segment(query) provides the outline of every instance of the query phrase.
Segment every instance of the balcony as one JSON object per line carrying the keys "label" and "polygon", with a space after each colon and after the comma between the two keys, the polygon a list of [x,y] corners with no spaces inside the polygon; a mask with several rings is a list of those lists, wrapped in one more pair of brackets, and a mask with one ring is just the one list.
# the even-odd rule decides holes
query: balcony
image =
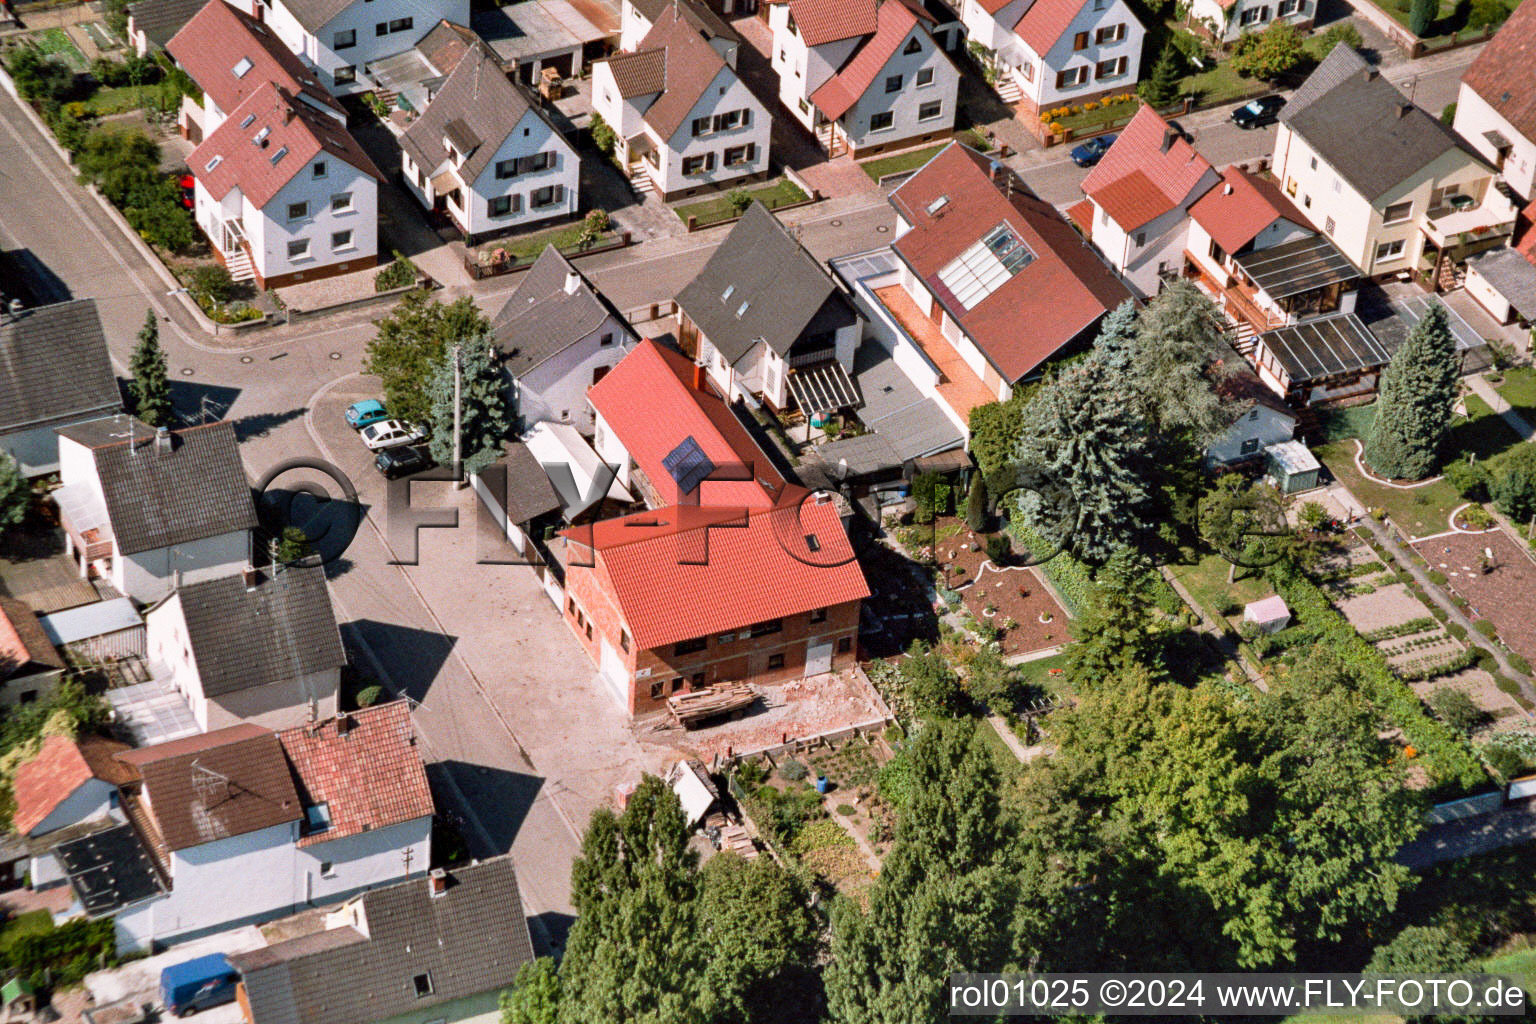
{"label": "balcony", "polygon": [[1457,195],[1449,197],[1448,205],[1428,211],[1423,227],[1427,237],[1436,247],[1442,249],[1468,245],[1511,234],[1514,228],[1517,214],[1516,207],[1500,190],[1490,185],[1481,204],[1472,205],[1469,197]]}
{"label": "balcony", "polygon": [[944,336],[939,325],[923,313],[900,284],[870,289],[900,328],[923,353],[938,371],[940,378],[936,388],[939,395],[963,421],[968,421],[970,410],[997,400],[997,396],[975,373]]}

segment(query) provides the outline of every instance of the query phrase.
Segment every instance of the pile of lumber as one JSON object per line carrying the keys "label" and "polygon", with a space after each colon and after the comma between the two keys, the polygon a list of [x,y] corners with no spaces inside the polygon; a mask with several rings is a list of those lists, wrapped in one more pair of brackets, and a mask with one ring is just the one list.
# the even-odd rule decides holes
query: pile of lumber
{"label": "pile of lumber", "polygon": [[679,724],[686,726],[744,709],[756,699],[756,694],[746,682],[734,682],[669,697],[667,702],[669,710]]}

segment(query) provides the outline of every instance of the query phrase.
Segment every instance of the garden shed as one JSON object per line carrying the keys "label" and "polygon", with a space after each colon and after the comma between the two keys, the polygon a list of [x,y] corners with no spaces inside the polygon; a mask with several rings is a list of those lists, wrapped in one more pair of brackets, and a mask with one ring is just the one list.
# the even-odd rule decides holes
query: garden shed
{"label": "garden shed", "polygon": [[1283,598],[1278,595],[1272,595],[1246,605],[1243,618],[1244,623],[1252,623],[1265,633],[1276,633],[1286,628],[1291,622],[1291,613]]}
{"label": "garden shed", "polygon": [[1269,446],[1264,450],[1269,474],[1273,477],[1279,490],[1288,495],[1310,490],[1319,486],[1320,464],[1303,442],[1292,440]]}

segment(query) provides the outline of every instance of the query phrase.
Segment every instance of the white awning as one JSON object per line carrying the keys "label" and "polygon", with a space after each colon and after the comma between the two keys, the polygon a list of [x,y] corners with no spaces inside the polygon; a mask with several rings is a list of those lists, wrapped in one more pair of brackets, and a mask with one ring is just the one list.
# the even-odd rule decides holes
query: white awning
{"label": "white awning", "polygon": [[862,404],[858,391],[841,364],[834,362],[791,373],[787,381],[791,392],[800,408],[807,416],[856,407]]}

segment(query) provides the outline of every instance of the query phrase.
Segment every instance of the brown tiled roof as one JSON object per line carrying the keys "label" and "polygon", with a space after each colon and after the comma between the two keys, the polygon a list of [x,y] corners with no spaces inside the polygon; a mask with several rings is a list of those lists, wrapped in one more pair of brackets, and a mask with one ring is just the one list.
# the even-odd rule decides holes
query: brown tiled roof
{"label": "brown tiled roof", "polygon": [[29,666],[39,669],[64,669],[65,663],[43,629],[36,616],[27,605],[12,598],[0,597],[0,680],[13,677]]}
{"label": "brown tiled roof", "polygon": [[1308,222],[1273,181],[1250,174],[1235,164],[1222,172],[1222,180],[1190,207],[1190,214],[1226,253],[1236,253],[1276,220],[1284,219],[1304,228]]}
{"label": "brown tiled roof", "polygon": [[268,81],[251,92],[188,158],[188,167],[214,198],[221,200],[237,185],[257,209],[264,208],[276,194],[322,152],[378,180],[385,178],[343,125],[294,98],[293,94]]}
{"label": "brown tiled roof", "polygon": [[169,850],[179,850],[301,819],[304,813],[276,733],[248,722],[213,732],[118,754],[118,759],[138,769],[156,830]]}
{"label": "brown tiled roof", "polygon": [[304,807],[328,804],[330,828],[303,836],[301,847],[374,830],[433,814],[433,804],[406,701],[401,700],[278,733],[278,739],[292,767]]}
{"label": "brown tiled roof", "polygon": [[1515,10],[1464,73],[1462,81],[1490,105],[1528,140],[1536,141],[1536,2],[1525,0]]}
{"label": "brown tiled roof", "polygon": [[[1003,184],[992,181],[989,158],[961,144],[951,143],[889,197],[892,204],[911,228],[891,247],[936,296],[1002,376],[1012,383],[1021,379],[1131,295],[1062,215],[1010,176]],[[1008,224],[1036,257],[967,310],[945,298],[948,289],[939,281],[939,272],[1000,224]]]}
{"label": "brown tiled roof", "polygon": [[37,755],[17,767],[14,783],[15,810],[13,814],[13,823],[18,833],[25,834],[37,826],[94,775],[80,749],[73,740],[62,736],[49,736],[43,743]]}
{"label": "brown tiled roof", "polygon": [[844,39],[873,34],[877,27],[877,0],[788,0],[797,29],[808,46],[812,47]]}
{"label": "brown tiled roof", "polygon": [[445,20],[440,22],[417,43],[415,49],[423,55],[440,74],[448,75],[471,48],[482,44],[478,36],[469,28]]}
{"label": "brown tiled roof", "polygon": [[836,120],[854,106],[875,81],[890,60],[899,50],[918,21],[913,11],[898,0],[888,0],[879,7],[876,32],[857,49],[849,61],[813,93],[811,99],[827,118]]}
{"label": "brown tiled roof", "polygon": [[1107,212],[1123,230],[1132,231],[1187,201],[1212,166],[1150,106],[1143,105],[1083,182],[1081,190]]}
{"label": "brown tiled roof", "polygon": [[[430,173],[448,159],[441,141],[446,134],[463,156],[458,175],[467,184],[474,184],[530,108],[542,116],[540,108],[533,104],[522,86],[510,81],[491,50],[478,42],[466,52],[432,98],[426,109],[407,129],[400,141],[417,165]],[[559,137],[552,123],[549,130]]]}
{"label": "brown tiled roof", "polygon": [[[165,45],[168,51],[204,92],[222,111],[231,112],[263,84],[271,83],[344,117],[342,108],[301,60],[264,24],[220,0],[211,0]],[[252,63],[243,75],[235,73],[242,60]]]}
{"label": "brown tiled roof", "polygon": [[644,114],[645,122],[664,140],[669,139],[681,128],[706,91],[726,65],[720,54],[683,18],[670,8],[639,43],[637,51],[665,50],[664,90]]}
{"label": "brown tiled roof", "polygon": [[613,75],[621,97],[626,99],[661,92],[666,86],[666,52],[662,48],[617,54],[606,61]]}

